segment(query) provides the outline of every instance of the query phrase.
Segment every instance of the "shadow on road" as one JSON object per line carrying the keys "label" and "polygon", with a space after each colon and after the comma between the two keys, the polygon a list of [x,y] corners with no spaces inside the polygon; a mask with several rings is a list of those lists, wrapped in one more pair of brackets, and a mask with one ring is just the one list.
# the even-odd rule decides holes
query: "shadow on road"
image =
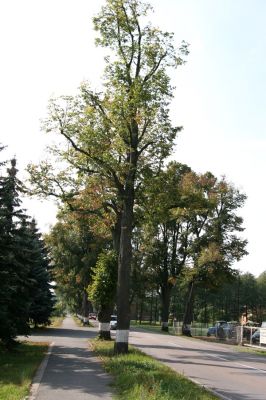
{"label": "shadow on road", "polygon": [[96,336],[98,331],[94,328],[79,328],[75,329],[61,328],[47,328],[45,329],[33,331],[29,338],[32,337],[44,336],[49,337],[55,337],[76,338],[82,338],[80,339],[92,338]]}

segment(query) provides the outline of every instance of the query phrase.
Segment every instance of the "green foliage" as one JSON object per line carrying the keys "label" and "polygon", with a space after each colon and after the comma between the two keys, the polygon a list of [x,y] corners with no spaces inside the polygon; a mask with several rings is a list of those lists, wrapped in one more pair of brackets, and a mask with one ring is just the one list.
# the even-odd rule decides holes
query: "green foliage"
{"label": "green foliage", "polygon": [[116,292],[117,276],[117,256],[115,252],[110,250],[107,250],[99,254],[97,262],[94,268],[92,268],[93,275],[92,276],[92,281],[87,289],[89,298],[95,305],[100,306],[104,306],[114,302]]}
{"label": "green foliage", "polygon": [[30,267],[27,262],[27,254],[24,254],[25,247],[24,246],[23,237],[26,227],[26,217],[20,207],[19,193],[21,186],[19,181],[16,176],[17,172],[16,167],[16,160],[11,160],[11,168],[7,168],[7,176],[1,176],[0,187],[0,224],[1,228],[0,249],[0,289],[1,293],[0,306],[0,339],[9,347],[12,343],[14,338],[20,333],[27,334],[29,330],[27,322],[29,305],[28,290],[29,283],[27,279],[29,273]]}
{"label": "green foliage", "polygon": [[[106,65],[104,80],[104,90],[97,94],[86,82],[82,85],[77,96],[65,96],[50,101],[48,118],[44,121],[44,128],[46,132],[58,134],[66,140],[66,147],[60,146],[52,148],[50,153],[56,156],[56,166],[61,160],[62,171],[54,171],[51,162],[29,167],[34,193],[47,196],[52,195],[73,206],[73,201],[83,189],[88,187],[92,180],[97,181],[99,203],[96,209],[95,205],[85,208],[87,212],[96,213],[101,217],[108,212],[111,217],[109,226],[111,230],[119,220],[120,229],[120,251],[118,259],[118,287],[117,302],[119,327],[120,314],[125,320],[129,314],[130,271],[132,259],[132,233],[134,221],[135,201],[143,184],[143,178],[147,171],[159,172],[167,156],[171,154],[177,133],[181,128],[172,126],[170,119],[168,106],[173,94],[173,90],[168,73],[168,68],[183,64],[183,56],[187,56],[187,45],[183,42],[177,52],[173,44],[173,35],[159,30],[150,24],[142,25],[150,8],[147,4],[139,0],[108,0],[94,19],[95,30],[100,34],[95,43],[107,48]],[[125,329],[129,324],[129,320],[121,321]]]}
{"label": "green foliage", "polygon": [[58,300],[68,307],[71,312],[81,312],[84,292],[89,284],[91,278],[92,270],[96,263],[99,251],[105,243],[103,239],[94,235],[90,229],[90,221],[85,217],[81,217],[77,218],[75,214],[67,212],[62,212],[59,221],[52,229],[50,233],[45,236],[45,241],[49,251],[49,255],[52,261],[52,271],[53,277],[56,282],[55,290]]}
{"label": "green foliage", "polygon": [[18,334],[29,334],[29,319],[37,319],[32,314],[34,306],[38,308],[38,318],[42,318],[42,322],[48,322],[48,318],[52,308],[51,295],[48,282],[49,278],[47,270],[48,264],[42,248],[40,244],[41,242],[36,230],[33,230],[34,222],[30,223],[28,218],[20,207],[21,202],[20,197],[23,190],[23,186],[17,178],[16,160],[11,160],[11,168],[8,168],[6,176],[4,174],[0,179],[0,226],[1,230],[0,245],[0,289],[1,293],[0,306],[0,338],[4,344],[8,347],[12,345],[15,338]]}
{"label": "green foliage", "polygon": [[31,253],[30,257],[31,265],[30,273],[28,278],[31,282],[29,290],[29,294],[31,301],[29,311],[29,318],[35,325],[44,324],[49,324],[50,320],[49,319],[52,313],[54,301],[52,291],[52,287],[49,282],[51,278],[49,271],[50,268],[47,250],[36,227],[35,221],[33,220],[30,225],[28,231],[29,248]]}
{"label": "green foliage", "polygon": [[258,300],[259,304],[257,305],[259,310],[259,319],[265,321],[266,319],[266,271],[262,272],[257,279]]}

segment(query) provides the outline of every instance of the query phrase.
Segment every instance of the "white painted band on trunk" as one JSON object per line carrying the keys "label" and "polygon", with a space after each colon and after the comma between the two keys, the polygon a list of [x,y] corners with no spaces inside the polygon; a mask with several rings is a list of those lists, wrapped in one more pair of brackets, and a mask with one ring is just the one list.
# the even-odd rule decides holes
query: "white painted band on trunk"
{"label": "white painted band on trunk", "polygon": [[116,333],[116,340],[117,344],[118,342],[127,343],[128,341],[129,334],[129,330],[117,330]]}
{"label": "white painted band on trunk", "polygon": [[110,331],[110,323],[103,323],[99,322],[99,331]]}
{"label": "white painted band on trunk", "polygon": [[164,327],[168,327],[168,322],[162,322],[162,326]]}

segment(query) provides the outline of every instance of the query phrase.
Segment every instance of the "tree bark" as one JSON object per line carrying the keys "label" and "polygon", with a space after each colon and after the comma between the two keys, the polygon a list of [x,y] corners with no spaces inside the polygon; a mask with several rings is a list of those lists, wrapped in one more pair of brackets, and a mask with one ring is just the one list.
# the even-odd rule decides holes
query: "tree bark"
{"label": "tree bark", "polygon": [[81,312],[83,319],[83,324],[85,325],[89,323],[89,306],[88,295],[86,289],[83,290],[82,301],[82,308]]}
{"label": "tree bark", "polygon": [[121,225],[120,248],[118,266],[118,275],[117,298],[117,312],[118,322],[117,327],[116,340],[114,349],[115,353],[123,354],[128,352],[128,341],[130,322],[130,305],[129,301],[130,289],[130,274],[132,255],[132,247],[131,240],[132,236],[133,214],[134,194],[133,185],[133,181],[131,181],[132,187],[127,191],[122,214]]}
{"label": "tree bark", "polygon": [[191,324],[193,319],[194,296],[194,281],[192,281],[189,283],[188,290],[188,294],[187,299],[184,316],[183,321],[182,330],[182,334],[189,336],[191,336],[190,327]]}
{"label": "tree bark", "polygon": [[111,316],[113,309],[113,304],[110,304],[106,305],[102,305],[100,310],[98,314],[99,328],[98,335],[99,339],[106,340],[111,340],[110,326],[110,322]]}
{"label": "tree bark", "polygon": [[162,287],[161,298],[162,309],[161,320],[161,330],[164,331],[168,332],[169,331],[168,324],[169,313],[170,301],[170,289],[169,285],[167,285]]}

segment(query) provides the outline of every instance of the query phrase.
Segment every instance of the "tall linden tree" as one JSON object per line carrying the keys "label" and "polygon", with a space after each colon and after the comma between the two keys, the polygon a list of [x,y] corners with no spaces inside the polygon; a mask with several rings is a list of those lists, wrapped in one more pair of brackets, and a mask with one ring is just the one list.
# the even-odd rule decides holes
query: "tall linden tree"
{"label": "tall linden tree", "polygon": [[[186,43],[182,42],[177,52],[174,46],[172,33],[164,32],[148,23],[148,15],[152,10],[150,5],[139,0],[106,0],[105,4],[93,21],[97,35],[96,45],[106,48],[106,66],[104,74],[102,93],[93,91],[87,83],[82,85],[78,95],[74,97],[63,97],[50,101],[49,114],[45,125],[46,131],[57,133],[66,139],[67,145],[66,149],[58,148],[52,149],[58,158],[69,164],[71,180],[76,172],[80,183],[83,178],[83,185],[88,185],[92,177],[104,183],[104,192],[98,193],[103,199],[105,209],[112,209],[115,203],[119,205],[121,212],[121,230],[118,260],[117,309],[118,321],[115,348],[116,353],[128,352],[128,338],[130,319],[129,296],[129,284],[132,255],[132,246],[131,242],[134,217],[134,207],[147,168],[155,172],[162,168],[164,161],[170,154],[179,128],[172,126],[169,116],[169,104],[174,92],[167,72],[169,67],[174,68],[183,63],[183,57],[188,54]],[[42,165],[30,168],[32,180],[36,187],[41,184],[46,194],[55,188],[49,188],[50,180],[45,188],[45,178],[41,173]]]}

